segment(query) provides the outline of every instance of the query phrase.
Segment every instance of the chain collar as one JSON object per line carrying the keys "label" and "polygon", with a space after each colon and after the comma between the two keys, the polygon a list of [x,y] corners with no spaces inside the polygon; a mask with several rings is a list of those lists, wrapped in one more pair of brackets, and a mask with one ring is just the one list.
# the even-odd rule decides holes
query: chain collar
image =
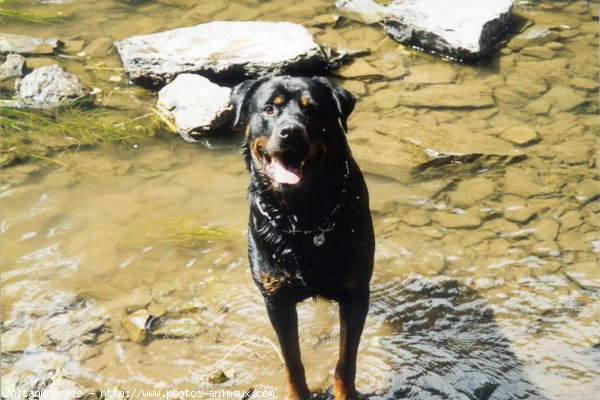
{"label": "chain collar", "polygon": [[[342,208],[345,202],[347,193],[347,184],[350,173],[349,170],[348,161],[345,161],[345,169],[341,200],[333,209],[330,214],[324,217],[322,222],[316,229],[306,230],[296,229],[296,225],[298,222],[297,218],[293,213],[288,218],[291,229],[281,229],[282,232],[292,235],[300,234],[307,235],[313,235],[313,244],[318,247],[322,246],[325,242],[325,234],[334,230],[336,225],[333,219],[335,213]],[[255,203],[259,211],[264,217],[268,219],[270,223],[273,227],[277,227],[278,223],[263,207],[258,196],[255,196]]]}

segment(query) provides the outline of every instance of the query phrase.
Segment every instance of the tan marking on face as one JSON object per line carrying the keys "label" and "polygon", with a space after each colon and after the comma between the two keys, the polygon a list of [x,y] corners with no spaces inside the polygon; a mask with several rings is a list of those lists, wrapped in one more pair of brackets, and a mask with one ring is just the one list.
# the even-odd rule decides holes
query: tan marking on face
{"label": "tan marking on face", "polygon": [[273,104],[275,105],[279,105],[283,104],[283,98],[280,96],[278,96],[273,99]]}
{"label": "tan marking on face", "polygon": [[256,138],[251,144],[251,151],[254,158],[257,162],[261,162],[262,161],[258,150],[259,150],[260,147],[265,147],[267,143],[268,138],[264,136],[263,136]]}
{"label": "tan marking on face", "polygon": [[250,137],[250,133],[251,129],[250,125],[247,125],[245,132],[245,135],[248,140]]}
{"label": "tan marking on face", "polygon": [[301,97],[300,100],[300,104],[305,107],[309,105],[310,103],[309,99],[306,97]]}

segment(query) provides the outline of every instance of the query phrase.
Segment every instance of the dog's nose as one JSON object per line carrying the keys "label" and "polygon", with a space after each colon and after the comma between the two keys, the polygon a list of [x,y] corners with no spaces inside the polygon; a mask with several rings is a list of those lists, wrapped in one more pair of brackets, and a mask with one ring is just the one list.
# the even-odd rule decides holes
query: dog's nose
{"label": "dog's nose", "polygon": [[293,125],[287,125],[280,128],[278,134],[281,138],[290,138],[296,136],[300,136],[304,135],[305,131],[304,127],[300,125],[295,124]]}

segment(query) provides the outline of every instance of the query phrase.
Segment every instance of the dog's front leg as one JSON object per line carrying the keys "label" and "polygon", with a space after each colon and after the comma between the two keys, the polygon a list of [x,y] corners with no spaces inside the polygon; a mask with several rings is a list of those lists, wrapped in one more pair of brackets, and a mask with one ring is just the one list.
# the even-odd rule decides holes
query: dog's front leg
{"label": "dog's front leg", "polygon": [[304,369],[301,360],[298,332],[298,320],[296,307],[296,303],[285,303],[280,300],[271,302],[266,298],[267,311],[272,325],[276,333],[282,352],[285,363],[288,388],[288,400],[304,400],[310,398],[310,393],[306,382]]}
{"label": "dog's front leg", "polygon": [[355,387],[356,363],[357,356],[360,339],[368,311],[369,297],[369,292],[358,294],[339,301],[340,323],[339,359],[335,371],[335,380],[333,392],[335,400],[353,400],[357,399],[357,393]]}

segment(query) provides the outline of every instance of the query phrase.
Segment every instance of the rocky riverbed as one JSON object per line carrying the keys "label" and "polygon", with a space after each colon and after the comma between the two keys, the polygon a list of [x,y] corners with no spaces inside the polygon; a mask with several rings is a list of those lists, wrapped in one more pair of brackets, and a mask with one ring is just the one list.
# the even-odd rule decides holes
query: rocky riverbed
{"label": "rocky riverbed", "polygon": [[[273,390],[280,399],[285,392],[278,355],[269,342],[275,341],[261,298],[248,275],[245,248],[247,176],[239,152],[240,137],[220,137],[189,144],[173,133],[156,113],[157,91],[131,84],[113,43],[129,38],[214,21],[287,21],[304,26],[321,47],[352,55],[351,61],[332,71],[331,77],[360,98],[349,122],[349,140],[354,154],[367,176],[377,237],[372,304],[359,355],[358,387],[368,398],[583,399],[593,398],[599,389],[600,315],[598,136],[598,2],[518,1],[513,9],[526,22],[505,39],[487,64],[460,64],[397,44],[378,23],[370,25],[338,16],[333,1],[282,2],[162,1],[139,2],[78,0],[74,2],[1,3],[2,32],[44,39],[8,66],[2,69],[2,91],[8,97],[18,75],[54,64],[75,77],[92,93],[90,103],[42,111],[1,108],[2,191],[1,260],[2,267],[1,378],[2,398],[21,398],[25,390],[57,389],[80,390],[93,397],[117,388],[133,399],[133,391],[151,390]],[[318,300],[300,306],[302,348],[310,387],[325,391],[331,383],[338,335],[336,306]]]}

